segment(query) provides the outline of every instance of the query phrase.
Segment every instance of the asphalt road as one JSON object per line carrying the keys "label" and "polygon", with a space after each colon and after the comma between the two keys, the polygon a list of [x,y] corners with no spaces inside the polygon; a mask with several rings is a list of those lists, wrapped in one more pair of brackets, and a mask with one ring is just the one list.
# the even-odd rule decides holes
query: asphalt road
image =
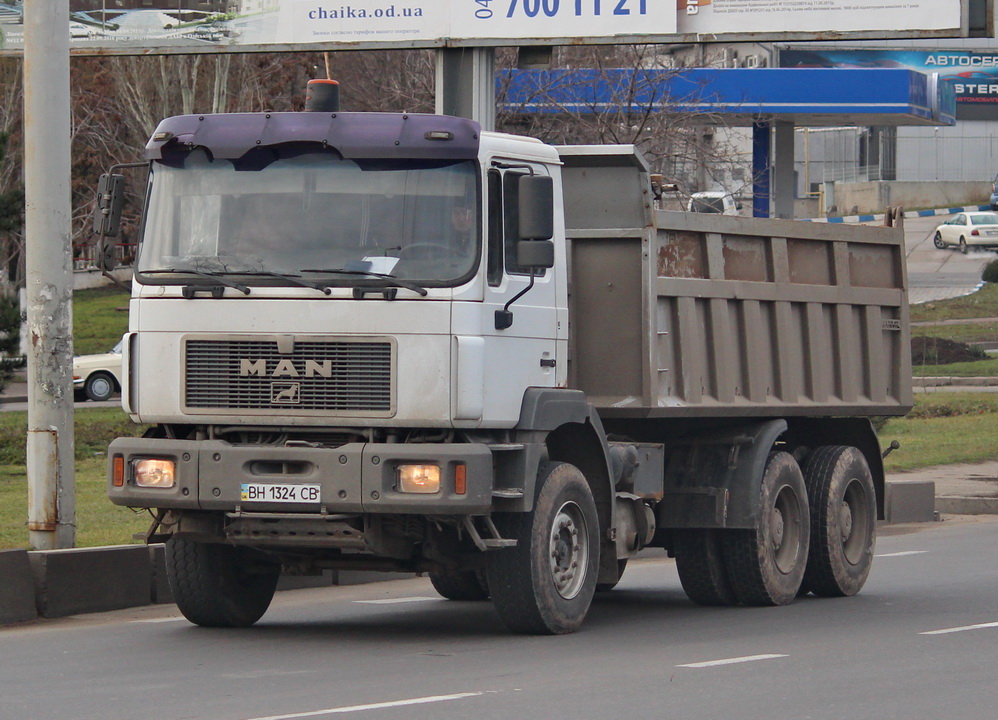
{"label": "asphalt road", "polygon": [[919,526],[891,526],[878,542],[874,572],[860,596],[844,599],[803,598],[785,608],[698,608],[684,597],[673,564],[662,555],[633,562],[617,589],[598,598],[582,631],[562,637],[517,637],[505,633],[489,603],[458,603],[438,598],[425,579],[282,593],[258,625],[248,630],[208,630],[190,626],[171,605],[54,620],[0,631],[0,717],[22,720],[61,718],[119,720],[142,718],[249,720],[340,716],[416,720],[540,718],[696,718],[700,720],[849,719],[989,719],[996,717],[998,649],[998,554],[994,553],[998,518],[980,517]]}
{"label": "asphalt road", "polygon": [[935,249],[932,240],[935,228],[945,220],[946,216],[905,219],[905,236],[910,302],[920,303],[968,294],[978,288],[984,266],[998,255],[990,251],[971,249],[966,256],[955,249]]}

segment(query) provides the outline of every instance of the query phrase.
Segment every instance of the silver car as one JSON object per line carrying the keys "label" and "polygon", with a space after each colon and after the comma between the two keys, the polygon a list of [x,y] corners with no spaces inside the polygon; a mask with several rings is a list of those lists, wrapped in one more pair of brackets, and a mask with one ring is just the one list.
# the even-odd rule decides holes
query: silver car
{"label": "silver car", "polygon": [[954,215],[948,220],[937,227],[933,237],[934,246],[941,249],[952,246],[958,247],[962,253],[966,254],[971,246],[985,249],[998,250],[998,212],[963,212]]}

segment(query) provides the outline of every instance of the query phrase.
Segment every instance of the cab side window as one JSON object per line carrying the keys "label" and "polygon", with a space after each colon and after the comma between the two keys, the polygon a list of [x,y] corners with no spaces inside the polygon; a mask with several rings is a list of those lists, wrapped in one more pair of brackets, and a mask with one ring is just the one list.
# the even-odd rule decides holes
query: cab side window
{"label": "cab side window", "polygon": [[[517,264],[517,255],[516,250],[519,239],[519,181],[526,174],[522,171],[492,169],[488,174],[488,235],[487,279],[490,286],[498,286],[501,282],[503,270],[512,275],[530,275],[530,269]],[[538,277],[544,276],[545,270],[535,270],[534,274]]]}

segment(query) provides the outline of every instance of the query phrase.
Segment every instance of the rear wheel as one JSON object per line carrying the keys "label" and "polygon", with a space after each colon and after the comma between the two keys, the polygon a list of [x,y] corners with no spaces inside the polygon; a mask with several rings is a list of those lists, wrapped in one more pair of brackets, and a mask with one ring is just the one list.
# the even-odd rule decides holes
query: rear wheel
{"label": "rear wheel", "polygon": [[280,565],[267,561],[256,551],[227,545],[203,543],[181,537],[173,537],[166,544],[166,560],[169,583],[175,600],[183,615],[194,624],[207,627],[244,627],[254,624],[267,610],[275,592],[280,573]]}
{"label": "rear wheel", "polygon": [[959,249],[962,254],[968,254],[968,248],[966,240],[964,237],[961,237],[959,243]]}
{"label": "rear wheel", "polygon": [[742,603],[748,605],[786,605],[794,600],[800,588],[807,561],[810,527],[807,493],[800,468],[794,458],[786,452],[771,452],[767,460],[760,488],[760,504],[755,530],[728,530],[723,536],[723,552],[725,565],[734,595]]}
{"label": "rear wheel", "polygon": [[827,597],[856,595],[864,584],[872,566],[876,532],[876,497],[871,473],[865,458],[857,448],[846,446],[823,446],[815,449],[805,462],[804,475],[811,511],[810,551],[802,587],[817,595]]}
{"label": "rear wheel", "polygon": [[434,589],[443,597],[450,600],[469,601],[487,600],[490,595],[484,571],[460,571],[430,572],[429,577]]}
{"label": "rear wheel", "polygon": [[728,578],[728,573],[724,563],[722,547],[721,531],[713,529],[686,529],[678,532],[676,540],[676,565],[682,586],[690,600],[700,605],[713,606],[724,606],[737,604],[737,600]]}
{"label": "rear wheel", "polygon": [[588,611],[595,589],[600,547],[598,519],[592,493],[584,476],[575,466],[564,463],[550,462],[542,465],[537,480],[539,491],[532,511],[525,513],[508,513],[494,515],[494,522],[502,537],[517,540],[517,546],[490,552],[486,557],[488,583],[497,612],[505,625],[512,631],[537,634],[561,634],[574,631],[581,625]]}
{"label": "rear wheel", "polygon": [[93,401],[104,401],[110,399],[116,390],[116,385],[114,379],[108,374],[101,372],[97,372],[90,375],[85,382],[84,392],[89,399]]}
{"label": "rear wheel", "polygon": [[946,248],[946,243],[944,242],[940,232],[937,231],[934,235],[933,242],[936,248],[941,249]]}

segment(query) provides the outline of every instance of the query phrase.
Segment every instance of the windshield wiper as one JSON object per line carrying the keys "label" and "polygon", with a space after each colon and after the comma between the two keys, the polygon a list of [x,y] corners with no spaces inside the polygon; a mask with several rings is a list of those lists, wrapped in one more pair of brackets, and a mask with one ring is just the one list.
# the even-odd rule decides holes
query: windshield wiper
{"label": "windshield wiper", "polygon": [[256,271],[250,270],[248,271],[232,271],[225,273],[229,275],[274,277],[285,280],[295,285],[321,291],[328,296],[331,292],[328,286],[320,283],[312,283],[302,279],[299,275],[270,271],[258,270]]}
{"label": "windshield wiper", "polygon": [[388,284],[411,290],[422,296],[426,296],[428,292],[426,289],[414,282],[398,278],[388,274],[369,271],[340,268],[302,268],[301,272],[327,273],[362,276],[383,280]]}
{"label": "windshield wiper", "polygon": [[187,268],[168,268],[162,269],[139,271],[140,274],[169,274],[186,273],[195,275],[209,280],[216,281],[222,285],[235,289],[247,295],[251,292],[250,288],[243,284],[225,279],[222,275],[227,273],[220,271],[205,271]]}

